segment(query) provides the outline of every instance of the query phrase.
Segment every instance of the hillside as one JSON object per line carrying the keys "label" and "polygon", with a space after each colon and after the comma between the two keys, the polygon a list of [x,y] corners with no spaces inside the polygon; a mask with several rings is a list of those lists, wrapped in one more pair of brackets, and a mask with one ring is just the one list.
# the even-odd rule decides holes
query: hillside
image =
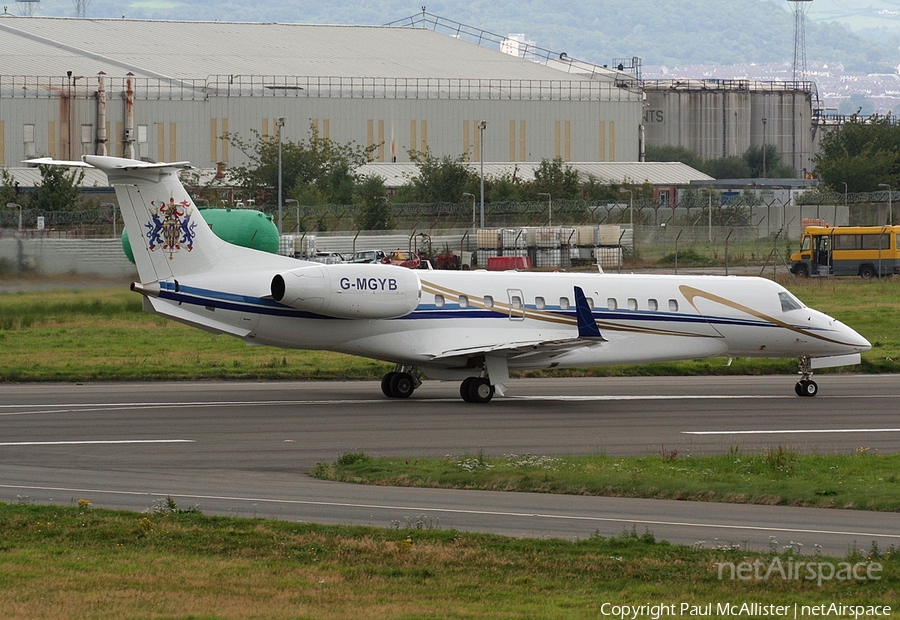
{"label": "hillside", "polygon": [[[613,58],[640,56],[646,66],[660,65],[776,63],[792,61],[794,20],[785,0],[661,0],[570,0],[566,3],[550,3],[533,0],[442,0],[427,3],[428,13],[504,35],[508,33],[523,33],[538,46],[599,64],[611,63]],[[80,0],[88,3],[88,17],[122,17],[146,19],[205,20],[379,25],[407,17],[419,11],[421,5],[395,0],[320,0],[315,3],[298,3],[291,0],[273,0],[260,4],[223,0],[142,0],[126,3],[109,0]],[[806,36],[808,61],[841,62],[849,71],[876,72],[892,71],[900,62],[900,0],[872,0],[863,8],[847,8],[846,0],[816,0],[811,6]],[[75,11],[73,0],[41,0],[36,15],[73,16]]]}

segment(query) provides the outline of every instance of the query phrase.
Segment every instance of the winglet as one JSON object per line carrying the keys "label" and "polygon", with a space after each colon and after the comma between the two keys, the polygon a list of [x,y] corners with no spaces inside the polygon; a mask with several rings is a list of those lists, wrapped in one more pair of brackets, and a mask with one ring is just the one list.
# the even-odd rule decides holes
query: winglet
{"label": "winglet", "polygon": [[588,304],[582,288],[575,285],[574,289],[577,323],[579,338],[603,338],[593,317],[592,312]]}

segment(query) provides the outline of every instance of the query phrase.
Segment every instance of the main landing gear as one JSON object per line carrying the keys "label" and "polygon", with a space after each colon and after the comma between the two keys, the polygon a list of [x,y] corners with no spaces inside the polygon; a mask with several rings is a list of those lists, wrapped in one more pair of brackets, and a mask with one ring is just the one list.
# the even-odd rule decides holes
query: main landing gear
{"label": "main landing gear", "polygon": [[805,397],[814,397],[818,392],[818,387],[815,381],[811,379],[813,373],[810,359],[807,355],[799,358],[799,374],[802,376],[795,386],[795,392],[798,396]]}
{"label": "main landing gear", "polygon": [[384,395],[390,398],[408,398],[422,383],[420,377],[420,371],[413,366],[407,366],[398,364],[395,371],[387,373],[383,378],[381,384],[382,391]]}
{"label": "main landing gear", "polygon": [[460,395],[465,402],[474,403],[487,403],[492,399],[495,393],[495,389],[487,377],[468,377],[460,384]]}
{"label": "main landing gear", "polygon": [[[409,398],[412,394],[422,383],[422,371],[414,366],[406,366],[398,363],[396,369],[384,376],[381,380],[381,391],[389,398]],[[503,397],[504,391],[504,384],[496,385],[491,383],[490,376],[486,368],[481,370],[481,375],[473,377],[468,377],[459,385],[459,394],[466,403],[489,403],[496,393]],[[493,360],[490,362],[497,374],[508,378],[508,372],[505,366],[495,367]]]}

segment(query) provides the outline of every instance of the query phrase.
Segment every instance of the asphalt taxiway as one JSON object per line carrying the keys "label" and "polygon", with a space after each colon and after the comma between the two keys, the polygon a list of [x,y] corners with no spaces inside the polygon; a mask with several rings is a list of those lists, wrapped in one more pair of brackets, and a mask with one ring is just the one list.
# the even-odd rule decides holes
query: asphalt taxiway
{"label": "asphalt taxiway", "polygon": [[520,536],[582,538],[597,533],[606,537],[635,529],[673,542],[708,546],[734,544],[756,549],[795,544],[841,557],[852,547],[900,545],[900,514],[858,511],[556,495],[360,486],[315,480],[307,475],[318,461],[332,461],[344,452],[361,450],[371,455],[408,457],[523,454],[548,455],[598,453],[621,455],[724,453],[736,445],[747,451],[779,445],[806,451],[848,453],[860,450],[881,453],[900,452],[900,376],[820,375],[820,396],[800,399],[793,392],[794,377],[627,378],[514,380],[509,396],[481,406],[461,402],[456,383],[427,382],[408,400],[385,399],[374,382],[226,382],[4,385],[0,391],[0,500],[69,503],[88,498],[95,506],[144,510],[168,495],[180,505],[197,505],[203,512],[318,522],[437,527]]}

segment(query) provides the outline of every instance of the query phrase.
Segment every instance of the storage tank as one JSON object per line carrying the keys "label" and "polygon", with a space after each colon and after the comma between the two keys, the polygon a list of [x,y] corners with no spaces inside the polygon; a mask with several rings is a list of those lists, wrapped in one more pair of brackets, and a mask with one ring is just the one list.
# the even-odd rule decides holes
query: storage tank
{"label": "storage tank", "polygon": [[[279,237],[277,228],[273,221],[272,215],[249,209],[228,209],[207,208],[199,210],[203,218],[217,236],[226,241],[233,244],[272,253],[277,253],[279,246]],[[134,264],[134,256],[130,243],[127,229],[122,232],[122,245],[127,258]]]}

